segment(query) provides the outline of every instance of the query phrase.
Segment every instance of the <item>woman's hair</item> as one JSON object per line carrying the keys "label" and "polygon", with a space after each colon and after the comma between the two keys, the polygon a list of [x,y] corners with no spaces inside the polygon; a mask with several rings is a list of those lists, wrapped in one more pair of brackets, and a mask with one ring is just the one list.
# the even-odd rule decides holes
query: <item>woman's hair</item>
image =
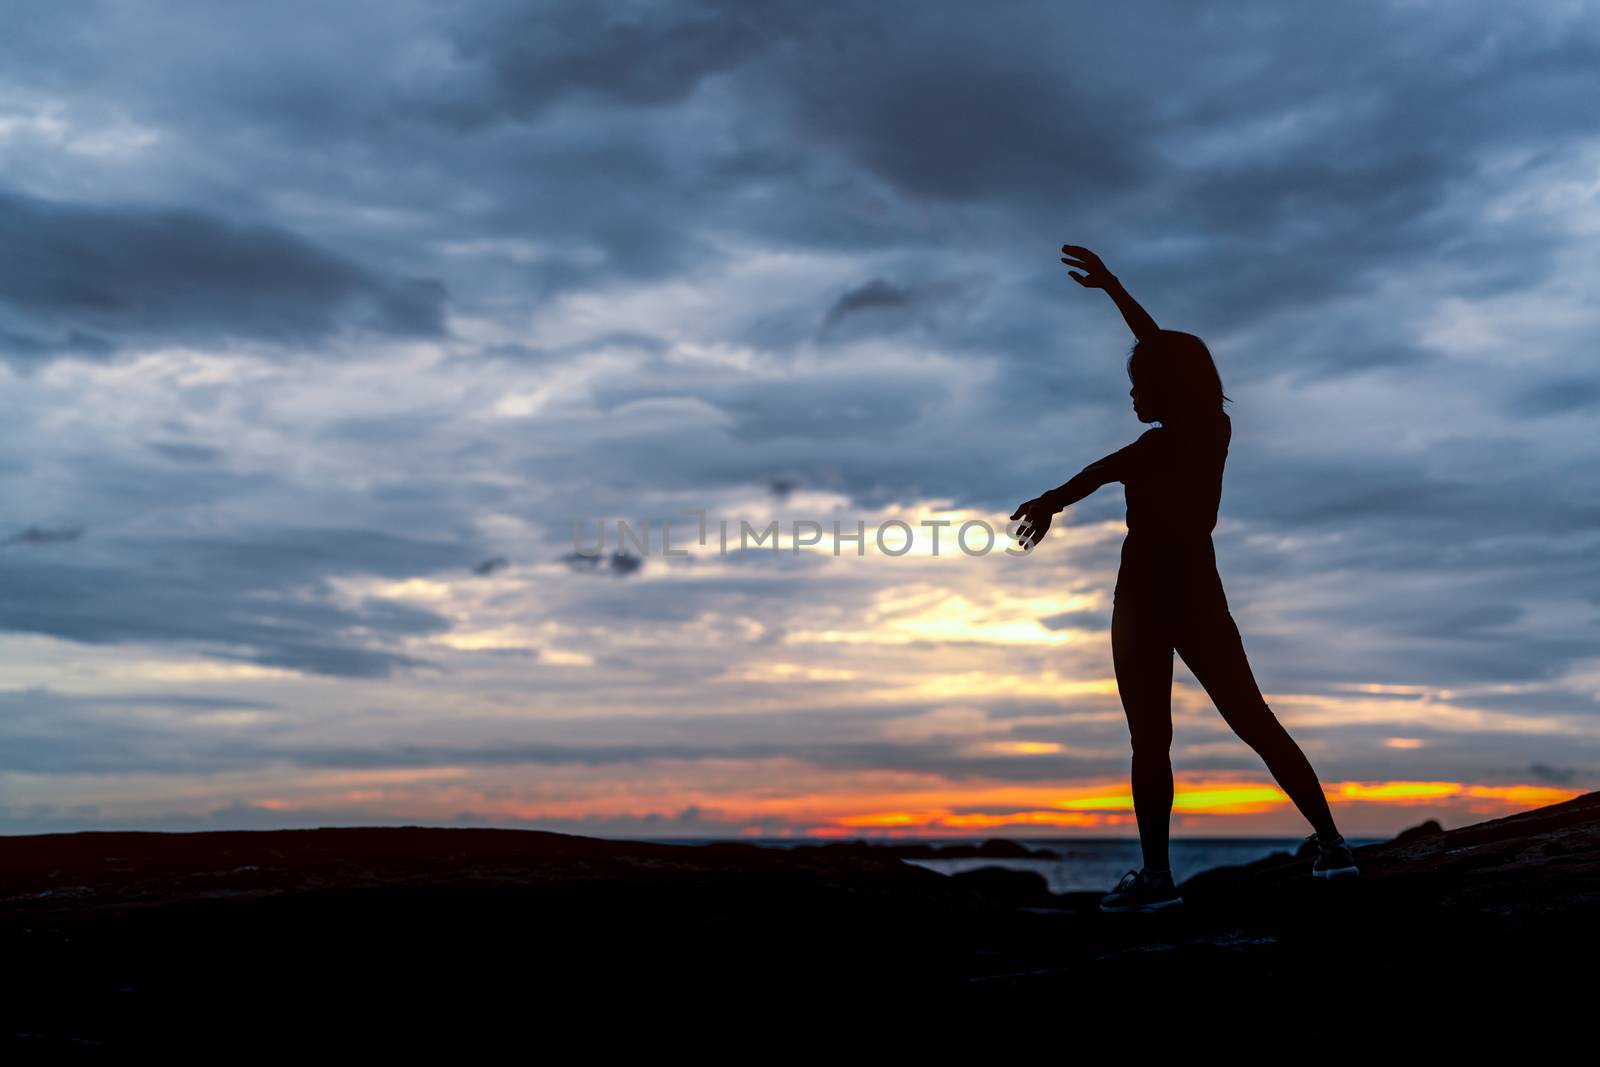
{"label": "woman's hair", "polygon": [[1223,391],[1221,380],[1209,350],[1200,338],[1190,333],[1161,329],[1154,336],[1136,342],[1130,351],[1127,366],[1130,383],[1145,385],[1145,392],[1157,396],[1160,410],[1181,418],[1190,414],[1213,416],[1221,414],[1223,402],[1232,403]]}

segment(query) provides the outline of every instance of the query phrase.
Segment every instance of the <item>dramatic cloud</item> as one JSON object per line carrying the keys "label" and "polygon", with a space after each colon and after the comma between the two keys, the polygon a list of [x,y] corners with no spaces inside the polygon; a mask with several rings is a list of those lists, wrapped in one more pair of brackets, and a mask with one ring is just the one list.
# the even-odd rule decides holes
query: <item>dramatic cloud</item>
{"label": "dramatic cloud", "polygon": [[[1600,784],[1600,472],[1597,337],[1600,12],[1594,3],[1522,6],[1394,0],[1313,9],[1166,2],[1103,10],[1034,1],[971,10],[904,0],[859,5],[691,0],[286,3],[251,8],[18,0],[0,42],[0,485],[11,507],[0,535],[0,830],[454,821],[621,833],[1131,831],[1125,730],[1106,634],[1125,505],[1115,484],[1069,510],[1034,555],[963,555],[954,529],[979,518],[1001,532],[1014,507],[1137,436],[1123,364],[1131,338],[1110,300],[1071,281],[1056,256],[1063,241],[1094,247],[1162,325],[1205,337],[1233,400],[1234,434],[1215,543],[1230,602],[1263,687],[1347,810],[1346,832],[1388,832],[1432,816],[1452,825]],[[1221,799],[1178,816],[1178,832],[1297,832],[1299,820],[1180,664],[1174,702],[1179,792]],[[874,532],[888,522],[943,522],[940,550],[883,555]],[[740,520],[782,537],[740,549]]]}
{"label": "dramatic cloud", "polygon": [[285,343],[307,343],[327,338],[343,321],[389,333],[432,335],[441,332],[442,287],[436,282],[385,279],[281,229],[263,224],[235,225],[190,209],[149,209],[55,203],[0,191],[0,244],[8,253],[0,263],[0,311],[15,322],[4,331],[12,357],[36,357],[49,352],[103,354],[123,345],[166,341],[199,344],[255,339]]}

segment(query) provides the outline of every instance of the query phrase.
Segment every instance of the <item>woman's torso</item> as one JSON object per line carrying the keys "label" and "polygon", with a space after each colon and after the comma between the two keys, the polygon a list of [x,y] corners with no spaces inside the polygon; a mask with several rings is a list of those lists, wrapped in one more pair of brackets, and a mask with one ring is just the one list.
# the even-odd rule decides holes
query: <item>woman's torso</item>
{"label": "woman's torso", "polygon": [[1167,587],[1202,581],[1210,590],[1216,566],[1211,534],[1218,517],[1224,468],[1231,437],[1231,419],[1220,411],[1216,418],[1187,424],[1163,425],[1140,439],[1137,460],[1130,464],[1124,481],[1128,532],[1123,545],[1118,580],[1118,592],[1135,582],[1142,586]]}

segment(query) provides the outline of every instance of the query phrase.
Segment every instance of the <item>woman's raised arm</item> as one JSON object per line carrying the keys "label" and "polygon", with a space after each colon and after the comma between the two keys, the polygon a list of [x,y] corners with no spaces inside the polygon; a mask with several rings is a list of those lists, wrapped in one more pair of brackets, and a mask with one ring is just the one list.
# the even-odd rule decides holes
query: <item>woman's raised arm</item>
{"label": "woman's raised arm", "polygon": [[1062,262],[1082,270],[1083,274],[1069,270],[1070,276],[1085,288],[1103,288],[1116,304],[1136,338],[1141,341],[1149,340],[1159,332],[1159,328],[1153,319],[1126,290],[1095,253],[1081,246],[1062,245]]}

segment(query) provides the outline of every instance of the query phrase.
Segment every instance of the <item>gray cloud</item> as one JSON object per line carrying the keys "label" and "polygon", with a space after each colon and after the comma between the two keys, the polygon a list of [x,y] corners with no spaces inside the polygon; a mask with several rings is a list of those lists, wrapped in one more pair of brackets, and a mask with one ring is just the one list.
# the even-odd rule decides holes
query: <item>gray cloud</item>
{"label": "gray cloud", "polygon": [[641,557],[619,550],[614,550],[609,552],[569,552],[560,558],[574,571],[580,573],[598,574],[603,573],[618,576],[626,576],[636,573],[646,564]]}
{"label": "gray cloud", "polygon": [[472,98],[450,90],[416,100],[427,112],[463,125],[499,117],[525,120],[557,100],[576,96],[627,107],[658,107],[682,102],[705,79],[743,63],[766,47],[783,20],[779,12],[756,14],[718,4],[670,3],[628,0],[601,12],[580,3],[560,3],[533,8],[507,3],[485,4],[452,29],[451,38],[458,58],[477,78],[466,85],[480,93]]}
{"label": "gray cloud", "polygon": [[209,463],[219,458],[222,454],[220,450],[210,446],[184,442],[160,441],[148,443],[148,447],[167,458],[179,463]]}
{"label": "gray cloud", "polygon": [[831,304],[817,331],[818,340],[836,341],[849,336],[861,336],[916,321],[926,332],[939,333],[938,316],[945,306],[971,297],[959,282],[939,281],[898,285],[882,278],[875,278],[843,293]]}
{"label": "gray cloud", "polygon": [[1042,618],[1038,621],[1050,630],[1057,630],[1079,628],[1098,630],[1108,630],[1110,620],[1107,614],[1099,612],[1068,612]]}
{"label": "gray cloud", "polygon": [[1528,773],[1537,780],[1558,785],[1565,785],[1574,781],[1579,773],[1575,768],[1565,767],[1555,767],[1540,763],[1536,763],[1529,766]]}
{"label": "gray cloud", "polygon": [[1544,382],[1526,389],[1508,400],[1506,407],[1513,414],[1525,417],[1540,417],[1590,409],[1600,403],[1600,382],[1587,378],[1565,378]]}
{"label": "gray cloud", "polygon": [[399,602],[370,597],[354,608],[337,604],[325,582],[330,576],[368,574],[403,577],[462,566],[471,548],[360,530],[283,529],[254,531],[249,538],[217,539],[177,536],[157,540],[113,542],[87,558],[0,556],[0,576],[9,592],[0,608],[0,630],[47,635],[84,644],[140,642],[187,646],[219,659],[342,677],[381,677],[423,661],[379,647],[383,641],[447,631],[450,622],[439,614]]}
{"label": "gray cloud", "polygon": [[0,545],[38,545],[74,541],[81,537],[83,533],[82,527],[46,528],[38,526],[30,526],[0,540]]}
{"label": "gray cloud", "polygon": [[31,356],[56,347],[83,352],[83,339],[95,339],[89,351],[140,342],[214,342],[238,339],[298,343],[325,338],[345,323],[393,334],[436,335],[442,331],[443,288],[435,281],[386,278],[273,225],[258,223],[236,224],[195,209],[65,204],[0,190],[0,244],[9,252],[0,266],[0,309],[17,323],[7,331],[22,341],[12,355]]}

